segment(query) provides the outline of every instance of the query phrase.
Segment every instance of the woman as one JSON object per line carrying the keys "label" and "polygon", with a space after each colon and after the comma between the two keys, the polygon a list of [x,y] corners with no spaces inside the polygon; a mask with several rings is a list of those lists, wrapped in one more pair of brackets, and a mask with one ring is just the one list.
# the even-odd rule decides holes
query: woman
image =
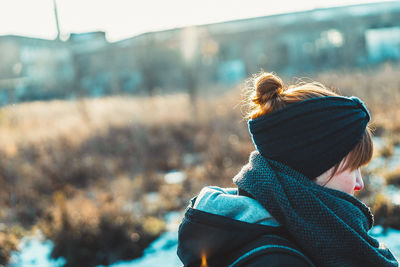
{"label": "woman", "polygon": [[359,167],[367,164],[372,157],[373,145],[368,124],[370,116],[364,104],[357,97],[342,97],[317,83],[302,84],[284,88],[280,78],[270,73],[263,73],[254,79],[253,94],[250,99],[254,106],[248,125],[256,151],[251,153],[249,161],[233,179],[238,188],[206,187],[191,201],[179,230],[178,254],[185,266],[399,266],[389,250],[367,233],[373,224],[373,217],[368,207],[354,197],[354,192],[364,187]]}

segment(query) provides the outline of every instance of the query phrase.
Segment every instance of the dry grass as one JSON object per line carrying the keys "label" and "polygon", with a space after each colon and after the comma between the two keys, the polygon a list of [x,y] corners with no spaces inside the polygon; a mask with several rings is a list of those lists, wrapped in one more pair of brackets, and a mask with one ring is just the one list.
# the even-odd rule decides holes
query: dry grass
{"label": "dry grass", "polygon": [[394,185],[400,187],[400,167],[395,170],[390,172],[385,175],[385,178],[388,185]]}
{"label": "dry grass", "polygon": [[[132,231],[136,231],[138,235],[148,236],[147,241],[160,234],[164,226],[156,223],[166,212],[183,208],[196,190],[209,183],[231,185],[231,178],[246,160],[251,147],[244,121],[240,117],[240,110],[230,111],[237,98],[227,94],[221,100],[205,99],[198,102],[196,114],[187,95],[172,96],[140,99],[119,97],[103,99],[85,100],[84,113],[79,110],[83,108],[72,102],[57,101],[42,103],[30,103],[9,107],[3,110],[0,152],[0,182],[3,186],[0,190],[0,205],[4,208],[1,220],[8,225],[17,223],[28,229],[34,225],[42,229],[47,237],[56,242],[54,256],[65,256],[70,264],[79,261],[90,265],[110,263],[110,259],[117,260],[140,255],[138,248],[143,249],[149,242],[141,242]],[[164,181],[165,172],[176,169],[183,170],[189,178],[183,184],[169,184]],[[118,249],[111,249],[106,246],[98,247],[103,241],[112,239],[118,229],[124,232],[125,240]],[[71,255],[71,248],[83,248],[109,259],[96,261],[78,253]],[[150,192],[158,192],[158,197],[154,200],[146,198]],[[121,218],[122,223],[117,227],[110,218]],[[65,199],[65,208],[58,199],[61,194]],[[104,224],[116,231],[103,231]],[[83,239],[89,236],[95,242],[87,243]],[[106,207],[111,207],[112,213]]]}
{"label": "dry grass", "polygon": [[55,193],[55,205],[50,208],[44,218],[38,223],[37,227],[41,229],[45,235],[56,243],[51,255],[56,258],[61,256],[65,258],[67,262],[65,266],[95,266],[100,264],[105,265],[111,264],[117,260],[126,260],[141,256],[143,252],[143,248],[147,247],[164,230],[165,224],[162,220],[151,216],[144,216],[139,219],[135,219],[132,215],[127,212],[123,212],[116,202],[113,201],[112,197],[106,194],[100,194],[89,199],[85,194],[77,194],[72,198],[66,199],[62,192]]}
{"label": "dry grass", "polygon": [[393,228],[398,229],[400,230],[400,205],[397,205],[393,204],[391,200],[384,195],[380,194],[378,194],[372,207],[372,212],[373,210],[375,224],[380,225],[381,225],[385,228],[389,227]]}

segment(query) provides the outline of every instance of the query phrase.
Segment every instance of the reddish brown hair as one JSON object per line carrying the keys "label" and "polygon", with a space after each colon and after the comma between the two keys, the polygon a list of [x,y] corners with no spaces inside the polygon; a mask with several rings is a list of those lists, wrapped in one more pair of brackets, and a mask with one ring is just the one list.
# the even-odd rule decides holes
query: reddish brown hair
{"label": "reddish brown hair", "polygon": [[[281,79],[273,73],[268,73],[262,72],[250,79],[249,93],[247,98],[247,102],[250,106],[250,110],[247,115],[248,119],[253,119],[267,115],[270,113],[283,108],[291,104],[312,98],[328,96],[341,96],[319,83],[315,82],[305,83],[299,83],[285,88]],[[353,170],[367,164],[371,160],[373,152],[373,146],[371,130],[369,124],[360,142],[348,154],[345,158],[344,165],[340,166],[341,161],[335,165],[331,177],[340,170],[343,171],[348,169]]]}

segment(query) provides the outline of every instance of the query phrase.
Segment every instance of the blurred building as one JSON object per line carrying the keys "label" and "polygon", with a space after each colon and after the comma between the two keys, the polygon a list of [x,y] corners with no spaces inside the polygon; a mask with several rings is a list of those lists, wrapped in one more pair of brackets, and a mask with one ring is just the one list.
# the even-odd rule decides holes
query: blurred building
{"label": "blurred building", "polygon": [[144,87],[151,91],[155,88],[163,88],[167,91],[182,88],[193,90],[198,86],[217,83],[234,84],[261,69],[270,70],[289,75],[300,75],[340,68],[361,68],[389,61],[398,61],[400,57],[400,2],[396,1],[313,10],[219,23],[143,34],[126,40],[111,44],[120,61],[115,62],[115,66],[124,65],[124,73],[123,86],[134,91]]}
{"label": "blurred building", "polygon": [[114,43],[107,43],[104,32],[72,34],[67,42],[44,40],[15,36],[0,36],[0,103],[14,101],[60,97],[74,97],[82,95],[97,96],[112,94],[144,93],[149,94],[186,90],[193,96],[197,94],[198,88],[206,88],[213,84],[231,85],[241,81],[249,75],[262,69],[275,71],[283,75],[301,75],[341,68],[360,68],[400,59],[400,2],[394,1],[314,10],[233,21],[146,33]]}
{"label": "blurred building", "polygon": [[8,35],[0,37],[0,74],[0,105],[9,102],[39,99],[49,99],[57,97],[64,97],[67,91],[71,86],[70,81],[73,81],[73,67],[71,63],[71,53],[67,46],[63,43],[56,41]]}
{"label": "blurred building", "polygon": [[75,33],[71,34],[67,42],[71,54],[74,71],[74,75],[75,77],[73,85],[73,90],[71,90],[71,96],[80,96],[84,95],[95,96],[101,96],[111,91],[111,85],[109,81],[112,75],[108,71],[108,62],[110,62],[110,54],[107,52],[109,44],[106,39],[104,32],[98,31],[100,32],[78,33],[80,34]]}

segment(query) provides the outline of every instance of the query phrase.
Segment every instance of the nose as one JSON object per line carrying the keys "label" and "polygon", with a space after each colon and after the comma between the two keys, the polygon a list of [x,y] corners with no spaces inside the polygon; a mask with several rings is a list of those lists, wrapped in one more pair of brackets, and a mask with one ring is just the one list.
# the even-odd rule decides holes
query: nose
{"label": "nose", "polygon": [[360,170],[361,169],[357,169],[356,178],[355,190],[362,190],[364,186],[364,184]]}

